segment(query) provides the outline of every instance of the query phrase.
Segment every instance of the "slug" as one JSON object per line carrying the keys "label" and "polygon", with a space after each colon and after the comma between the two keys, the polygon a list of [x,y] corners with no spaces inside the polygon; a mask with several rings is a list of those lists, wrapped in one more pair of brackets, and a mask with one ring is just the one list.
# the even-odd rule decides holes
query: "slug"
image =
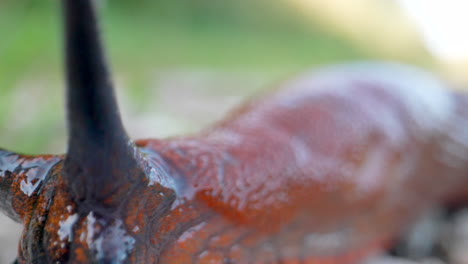
{"label": "slug", "polygon": [[412,67],[391,63],[367,62],[336,66],[313,71],[276,85],[277,90],[254,98],[233,112],[225,119],[195,135],[179,138],[130,140],[121,121],[112,83],[97,28],[97,16],[91,0],[62,0],[64,5],[67,90],[68,149],[65,155],[27,156],[4,150],[0,150],[0,209],[24,226],[16,263],[97,263],[101,264],[148,263],[168,264],[217,263],[264,264],[270,263],[345,264],[359,263],[368,257],[388,248],[415,219],[432,207],[465,197],[468,178],[468,137],[464,130],[468,124],[468,96],[448,90],[449,85],[431,74]]}

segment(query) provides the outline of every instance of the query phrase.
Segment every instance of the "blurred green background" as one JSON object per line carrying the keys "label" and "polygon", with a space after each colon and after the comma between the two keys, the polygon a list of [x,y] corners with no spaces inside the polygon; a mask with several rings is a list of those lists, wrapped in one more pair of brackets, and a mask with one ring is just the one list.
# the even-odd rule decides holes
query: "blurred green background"
{"label": "blurred green background", "polygon": [[[252,0],[150,0],[129,1],[114,0],[100,2],[104,35],[115,75],[119,98],[126,123],[132,137],[161,137],[193,132],[219,118],[230,108],[239,102],[278,81],[310,68],[332,63],[375,58],[392,59],[430,66],[431,61],[422,50],[402,53],[382,51],[372,46],[376,37],[367,34],[361,41],[357,41],[330,24],[324,23],[320,10],[309,14],[290,1]],[[0,5],[0,146],[17,151],[31,153],[60,153],[65,151],[65,139],[62,64],[60,3],[56,0],[33,1],[3,0]]]}

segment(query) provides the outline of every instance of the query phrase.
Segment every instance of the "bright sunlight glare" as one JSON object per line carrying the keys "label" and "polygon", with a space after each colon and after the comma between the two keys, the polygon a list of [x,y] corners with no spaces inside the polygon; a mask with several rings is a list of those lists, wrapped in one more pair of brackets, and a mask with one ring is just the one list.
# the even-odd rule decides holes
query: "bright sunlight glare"
{"label": "bright sunlight glare", "polygon": [[468,59],[468,1],[464,0],[397,0],[415,23],[419,29],[429,50],[436,56],[443,60],[455,61],[459,61]]}

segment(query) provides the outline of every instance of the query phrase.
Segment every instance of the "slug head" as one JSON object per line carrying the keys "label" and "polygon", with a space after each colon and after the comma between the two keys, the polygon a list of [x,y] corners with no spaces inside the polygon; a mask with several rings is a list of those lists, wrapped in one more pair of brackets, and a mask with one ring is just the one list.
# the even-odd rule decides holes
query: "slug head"
{"label": "slug head", "polygon": [[[18,263],[139,263],[146,262],[150,256],[159,256],[154,250],[150,250],[151,239],[156,237],[154,227],[158,220],[170,212],[176,194],[171,188],[158,184],[150,174],[157,167],[166,165],[157,163],[153,156],[136,151],[141,170],[126,171],[135,178],[130,182],[125,183],[113,193],[109,193],[109,199],[104,201],[75,198],[73,188],[67,180],[64,156],[25,156],[5,151],[0,151],[0,194],[2,198],[1,209],[14,219],[23,223],[24,229],[19,248]],[[160,176],[170,177],[170,174]]]}
{"label": "slug head", "polygon": [[[0,150],[0,206],[12,219],[24,223],[24,231],[20,242],[18,263],[141,263],[149,261],[146,255],[149,237],[148,233],[153,233],[150,223],[164,215],[170,209],[176,195],[172,188],[163,186],[151,180],[151,173],[159,165],[153,162],[149,164],[148,159],[131,142],[122,124],[97,26],[97,16],[92,0],[63,0],[65,28],[65,43],[67,92],[68,150],[65,156],[28,156]],[[150,255],[157,255],[153,251]]]}

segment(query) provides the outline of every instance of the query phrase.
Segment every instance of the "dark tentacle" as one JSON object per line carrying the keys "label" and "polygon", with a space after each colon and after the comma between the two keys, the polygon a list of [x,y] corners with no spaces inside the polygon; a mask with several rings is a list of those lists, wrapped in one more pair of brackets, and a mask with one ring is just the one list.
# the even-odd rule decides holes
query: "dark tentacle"
{"label": "dark tentacle", "polygon": [[117,205],[120,198],[114,193],[123,191],[124,186],[135,178],[134,174],[140,172],[134,149],[123,127],[114,93],[112,82],[99,36],[99,31],[97,27],[97,14],[92,0],[64,0],[67,83],[67,97],[69,137],[67,157],[65,163],[65,178],[70,184],[72,194],[77,201],[89,202],[94,208],[98,203],[108,208]]}

